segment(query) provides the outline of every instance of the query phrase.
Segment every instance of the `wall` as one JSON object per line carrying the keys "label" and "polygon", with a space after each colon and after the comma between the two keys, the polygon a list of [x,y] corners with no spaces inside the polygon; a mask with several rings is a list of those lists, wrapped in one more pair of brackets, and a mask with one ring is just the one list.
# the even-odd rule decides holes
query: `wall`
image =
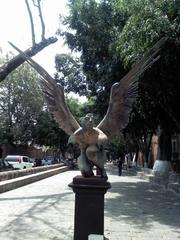
{"label": "wall", "polygon": [[23,155],[28,156],[32,158],[41,159],[45,158],[47,156],[54,156],[55,154],[54,152],[49,150],[42,147],[28,146],[24,146],[20,145],[18,146],[14,146],[9,144],[5,144],[1,146],[2,152],[2,158],[4,158],[8,155]]}

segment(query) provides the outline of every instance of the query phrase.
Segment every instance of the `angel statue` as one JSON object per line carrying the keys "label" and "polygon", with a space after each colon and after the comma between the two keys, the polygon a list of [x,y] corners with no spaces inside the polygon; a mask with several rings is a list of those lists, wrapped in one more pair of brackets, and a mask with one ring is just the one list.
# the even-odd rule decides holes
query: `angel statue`
{"label": "angel statue", "polygon": [[78,144],[81,152],[78,161],[78,167],[84,177],[90,177],[94,175],[93,168],[95,166],[99,169],[102,177],[107,177],[104,165],[106,161],[106,147],[111,138],[117,134],[128,124],[129,115],[131,111],[133,103],[137,95],[138,84],[138,80],[141,74],[155,62],[160,57],[158,53],[161,47],[167,39],[166,38],[162,38],[150,49],[140,62],[135,65],[120,81],[112,85],[111,90],[108,110],[102,121],[95,127],[93,127],[93,118],[92,114],[88,114],[81,119],[81,123],[78,123],[70,111],[65,101],[63,86],[57,85],[55,80],[47,73],[47,71],[22,51],[11,43],[10,43],[21,55],[41,76],[42,89],[50,111],[61,128],[69,135],[69,143]]}
{"label": "angel statue", "polygon": [[97,127],[93,127],[93,115],[89,113],[84,117],[80,119],[81,127],[76,130],[70,137],[68,141],[68,143],[77,144],[79,145],[81,151],[80,155],[78,159],[78,166],[81,171],[82,175],[85,177],[89,177],[94,175],[93,171],[93,167],[94,165],[98,168],[100,172],[102,177],[107,177],[106,172],[104,168],[104,164],[106,161],[106,152],[105,150],[108,143],[108,136]]}

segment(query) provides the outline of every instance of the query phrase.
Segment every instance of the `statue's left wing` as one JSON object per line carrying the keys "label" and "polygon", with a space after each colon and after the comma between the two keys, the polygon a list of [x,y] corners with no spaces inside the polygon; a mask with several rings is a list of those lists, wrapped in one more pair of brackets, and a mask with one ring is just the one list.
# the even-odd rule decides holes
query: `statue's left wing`
{"label": "statue's left wing", "polygon": [[47,104],[50,111],[53,115],[60,128],[61,128],[69,135],[70,135],[76,131],[80,126],[76,120],[71,113],[65,101],[64,93],[64,89],[61,85],[57,85],[54,79],[48,74],[46,70],[27,55],[13,44],[9,42],[21,55],[41,76],[41,79],[42,87]]}
{"label": "statue's left wing", "polygon": [[133,67],[119,82],[114,84],[111,89],[109,105],[106,115],[97,127],[101,130],[110,138],[119,133],[121,129],[125,128],[128,123],[129,119],[129,115],[132,109],[133,102],[137,96],[138,90],[138,80],[140,75],[156,61],[158,60],[160,56],[158,54],[161,47],[167,40],[167,38],[163,38],[157,42],[147,53],[140,62]]}

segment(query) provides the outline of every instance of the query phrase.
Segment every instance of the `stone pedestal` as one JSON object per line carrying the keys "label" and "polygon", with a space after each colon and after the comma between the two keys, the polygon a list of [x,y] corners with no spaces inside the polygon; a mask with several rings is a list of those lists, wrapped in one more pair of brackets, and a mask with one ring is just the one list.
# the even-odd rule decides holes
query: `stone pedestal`
{"label": "stone pedestal", "polygon": [[73,180],[73,182],[69,185],[73,190],[75,194],[75,207],[74,230],[74,240],[88,240],[88,236],[91,234],[97,234],[104,235],[104,195],[111,186],[107,179],[96,176],[88,178],[85,178],[81,176],[76,176]]}

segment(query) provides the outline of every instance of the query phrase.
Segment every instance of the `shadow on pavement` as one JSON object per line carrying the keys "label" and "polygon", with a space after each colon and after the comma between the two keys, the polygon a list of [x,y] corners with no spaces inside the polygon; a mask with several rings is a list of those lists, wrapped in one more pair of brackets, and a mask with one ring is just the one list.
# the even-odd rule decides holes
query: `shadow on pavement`
{"label": "shadow on pavement", "polygon": [[123,222],[127,222],[127,224],[131,224],[138,228],[147,229],[152,225],[152,222],[157,222],[157,225],[160,224],[168,225],[176,228],[180,227],[180,222],[179,218],[180,214],[180,199],[172,193],[164,191],[158,187],[152,186],[149,182],[142,180],[137,177],[133,177],[137,174],[135,172],[131,175],[130,171],[123,171],[122,176],[118,177],[116,182],[115,179],[117,175],[116,169],[111,169],[110,174],[111,174],[114,181],[111,182],[111,176],[109,180],[112,186],[105,198],[105,215],[111,218],[115,221]]}
{"label": "shadow on pavement", "polygon": [[18,240],[25,239],[36,239],[33,236],[37,239],[55,239],[53,240],[59,239],[58,236],[64,236],[63,239],[72,239],[72,231],[69,231],[68,227],[69,223],[69,215],[67,220],[65,215],[72,212],[72,223],[73,221],[73,213],[70,202],[72,202],[72,192],[67,192],[65,193],[56,194],[48,195],[43,195],[26,197],[22,197],[12,198],[14,197],[6,198],[0,198],[1,205],[5,201],[7,202],[8,200],[12,202],[12,213],[13,211],[13,204],[17,204],[21,205],[23,210],[23,204],[28,206],[29,200],[31,203],[33,199],[33,204],[31,204],[27,211],[22,211],[13,216],[12,220],[8,222],[8,225],[5,225],[0,231],[0,239],[4,239],[1,237],[6,236],[8,231],[8,239]]}

